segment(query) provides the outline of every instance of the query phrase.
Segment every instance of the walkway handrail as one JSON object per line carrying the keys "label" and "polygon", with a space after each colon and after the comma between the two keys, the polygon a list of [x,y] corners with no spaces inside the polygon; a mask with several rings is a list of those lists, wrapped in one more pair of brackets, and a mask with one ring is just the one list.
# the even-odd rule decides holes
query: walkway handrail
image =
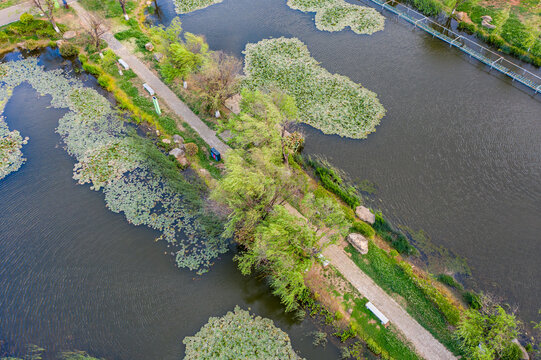
{"label": "walkway handrail", "polygon": [[[380,7],[388,10],[409,22],[415,26],[420,28],[432,35],[437,37],[491,67],[501,60],[502,64],[494,68],[498,71],[534,90],[536,95],[540,91],[541,85],[541,77],[513,62],[504,58],[501,54],[483,46],[476,42],[453,31],[434,21],[415,10],[395,0],[365,0],[378,5],[376,8]],[[397,4],[401,7],[407,9],[407,15],[401,8],[388,5],[392,2]],[[443,33],[428,26],[433,25],[443,29]],[[462,38],[464,42],[460,47],[456,41]],[[410,11],[418,17],[416,18],[409,15]],[[429,21],[426,24],[421,22],[425,20]],[[454,35],[455,39],[451,40],[451,35]],[[522,72],[522,76],[517,75],[518,72]],[[466,46],[467,42],[471,47]]]}

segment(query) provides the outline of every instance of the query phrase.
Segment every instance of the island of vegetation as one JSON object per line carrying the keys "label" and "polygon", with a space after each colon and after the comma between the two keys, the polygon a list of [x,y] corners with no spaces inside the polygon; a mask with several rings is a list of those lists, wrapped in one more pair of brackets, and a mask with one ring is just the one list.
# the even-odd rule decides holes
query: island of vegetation
{"label": "island of vegetation", "polygon": [[222,317],[211,317],[207,323],[195,335],[184,338],[183,342],[186,346],[185,360],[243,359],[251,360],[268,359],[293,360],[302,360],[293,349],[288,335],[274,325],[272,320],[253,315],[237,306],[233,312],[229,312]]}
{"label": "island of vegetation", "polygon": [[195,11],[196,10],[202,9],[215,4],[221,3],[224,0],[174,0],[175,9],[178,14],[183,14]]}
{"label": "island of vegetation", "polygon": [[[3,116],[0,116],[0,180],[1,180],[11,173],[19,170],[26,160],[23,158],[23,154],[21,150],[22,146],[27,143],[28,139],[23,139],[19,132],[16,130],[10,131]],[[0,115],[3,111],[3,109],[9,97],[5,90],[0,88]]]}
{"label": "island of vegetation", "polygon": [[371,34],[384,29],[384,23],[385,19],[379,12],[372,8],[351,4],[343,0],[288,0],[287,4],[290,8],[306,12],[316,12],[315,20],[316,26],[319,30],[332,32],[342,30],[346,27],[350,27],[352,31],[358,34]]}
{"label": "island of vegetation", "polygon": [[276,39],[267,39],[255,44],[248,44],[244,52],[245,58],[244,72],[246,76],[243,82],[244,86],[251,89],[278,89],[294,97],[298,106],[300,119],[327,134],[336,134],[340,136],[359,139],[364,138],[373,131],[385,114],[385,110],[379,101],[376,94],[353,82],[347,77],[331,73],[319,66],[316,60],[312,58],[306,46],[299,40],[295,38],[289,39],[284,37]]}

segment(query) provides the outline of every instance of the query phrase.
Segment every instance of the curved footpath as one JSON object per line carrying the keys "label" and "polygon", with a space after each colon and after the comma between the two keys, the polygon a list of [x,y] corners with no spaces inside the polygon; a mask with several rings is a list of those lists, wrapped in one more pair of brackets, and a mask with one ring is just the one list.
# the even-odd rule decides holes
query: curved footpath
{"label": "curved footpath", "polygon": [[[377,307],[404,335],[422,357],[428,360],[456,360],[455,356],[448,350],[414,319],[389,295],[361,270],[357,266],[339,246],[331,245],[324,250],[323,254],[357,290]],[[224,154],[231,148],[217,137],[215,132],[211,129],[188,108],[173,92],[136,57],[113,36],[110,32],[106,32],[102,37],[117,55],[126,61],[130,67],[144,82],[148,83],[168,106],[173,111],[196,131],[207,144]],[[17,20],[21,13],[29,9],[29,3],[25,3],[0,11],[0,25],[4,25]],[[73,1],[72,6],[84,24],[88,13],[77,3]],[[303,216],[297,212],[298,216]]]}

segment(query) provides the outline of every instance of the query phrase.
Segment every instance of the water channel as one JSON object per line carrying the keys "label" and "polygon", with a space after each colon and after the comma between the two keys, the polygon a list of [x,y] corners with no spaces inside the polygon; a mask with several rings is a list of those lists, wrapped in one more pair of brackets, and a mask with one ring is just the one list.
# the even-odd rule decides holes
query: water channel
{"label": "water channel", "polygon": [[[209,273],[199,277],[193,272],[176,268],[165,244],[152,241],[159,235],[148,228],[129,225],[122,214],[115,214],[106,209],[102,193],[77,184],[72,178],[74,159],[67,154],[55,129],[66,110],[49,108],[50,96],[41,97],[26,83],[16,88],[5,109],[4,115],[10,129],[16,129],[31,140],[22,149],[27,161],[19,171],[11,174],[0,182],[0,357],[6,352],[21,353],[27,344],[36,344],[49,350],[44,359],[52,359],[55,352],[74,349],[87,351],[94,356],[112,360],[178,359],[183,357],[182,339],[197,332],[211,316],[221,316],[238,305],[258,315],[273,319],[275,324],[290,335],[294,349],[307,359],[334,359],[338,357],[338,349],[329,343],[325,349],[313,347],[311,333],[318,329],[310,318],[300,322],[285,314],[278,300],[271,295],[264,281],[242,276],[233,261],[231,252],[218,260]],[[56,50],[49,49],[39,57],[46,70],[60,67],[83,80],[87,86],[98,87],[94,77],[74,73],[70,62],[61,58]],[[14,60],[22,55],[13,52],[2,60]]]}
{"label": "water channel", "polygon": [[[271,37],[297,37],[307,45],[313,57],[330,72],[345,75],[376,93],[388,112],[375,132],[365,140],[352,140],[326,135],[308,126],[302,126],[306,136],[306,154],[322,154],[354,179],[372,181],[378,186],[376,195],[367,199],[370,205],[380,210],[395,223],[426,231],[436,245],[441,245],[466,258],[479,288],[502,297],[507,302],[518,305],[521,317],[527,322],[537,319],[541,293],[541,180],[541,97],[514,84],[510,79],[495,73],[456,50],[388,13],[384,31],[368,36],[359,36],[348,30],[335,33],[318,31],[313,23],[314,14],[300,12],[287,8],[285,0],[225,0],[219,4],[180,17],[186,31],[205,35],[212,49],[220,49],[239,56],[247,43]],[[172,0],[158,0],[160,21],[167,25],[175,15]]]}

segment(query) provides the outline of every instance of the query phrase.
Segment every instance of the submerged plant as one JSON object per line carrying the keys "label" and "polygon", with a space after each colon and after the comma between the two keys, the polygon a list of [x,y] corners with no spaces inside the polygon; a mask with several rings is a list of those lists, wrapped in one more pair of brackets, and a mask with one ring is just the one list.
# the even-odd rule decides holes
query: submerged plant
{"label": "submerged plant", "polygon": [[[104,97],[91,88],[83,88],[80,82],[68,77],[60,70],[46,71],[38,64],[35,58],[3,64],[5,75],[1,78],[0,97],[22,82],[28,82],[41,94],[51,94],[53,107],[71,109],[59,121],[57,131],[63,139],[67,152],[76,159],[73,176],[80,184],[90,183],[93,190],[103,189],[107,206],[113,212],[123,212],[127,220],[134,225],[145,225],[162,232],[160,238],[174,244],[176,261],[179,267],[186,267],[199,273],[205,272],[218,255],[227,251],[227,244],[221,237],[214,224],[207,225],[207,216],[204,212],[201,189],[184,178],[159,150],[151,151],[147,140],[141,138],[125,126],[118,113]],[[14,148],[14,154],[18,156],[20,136],[17,132],[7,133],[0,118],[0,139],[6,133],[11,135],[8,145]],[[171,171],[167,164],[176,170]]]}
{"label": "submerged plant", "polygon": [[282,37],[277,39],[267,39],[254,44],[248,44],[244,52],[245,56],[245,73],[244,86],[254,90],[259,88],[278,89],[294,97],[298,107],[301,120],[327,134],[335,134],[346,137],[355,138],[365,138],[369,133],[373,132],[386,112],[378,99],[376,94],[355,83],[345,76],[330,73],[319,65],[316,60],[311,57],[306,45],[296,38],[287,39]]}
{"label": "submerged plant", "polygon": [[287,4],[290,8],[306,12],[316,12],[315,20],[317,29],[325,31],[340,31],[349,26],[356,34],[370,34],[384,29],[384,23],[385,19],[379,12],[372,8],[350,4],[343,0],[288,0]]}

